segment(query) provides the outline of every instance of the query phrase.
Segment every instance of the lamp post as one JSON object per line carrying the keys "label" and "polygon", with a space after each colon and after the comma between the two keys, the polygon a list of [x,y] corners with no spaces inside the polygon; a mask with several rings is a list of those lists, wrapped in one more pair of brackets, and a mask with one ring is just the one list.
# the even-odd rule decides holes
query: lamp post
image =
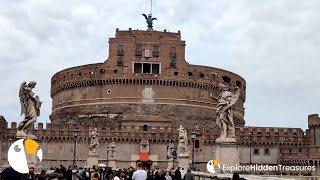
{"label": "lamp post", "polygon": [[252,152],[251,154],[252,148],[252,141],[251,132],[249,132],[249,137],[247,137],[247,141],[249,142],[249,149],[250,147],[249,152],[249,159],[250,157],[249,163],[251,166],[252,160],[251,156],[252,158]]}
{"label": "lamp post", "polygon": [[194,158],[195,144],[196,134],[197,134],[194,129],[191,134],[193,144],[192,147],[192,163],[191,168],[194,172],[196,170]]}
{"label": "lamp post", "polygon": [[73,132],[74,138],[74,150],[73,165],[73,170],[77,170],[77,141],[79,133],[79,128],[75,128]]}
{"label": "lamp post", "polygon": [[109,159],[109,152],[110,146],[108,144],[106,148],[107,156],[107,160],[106,164],[108,168],[109,166],[108,161],[109,161],[108,157]]}

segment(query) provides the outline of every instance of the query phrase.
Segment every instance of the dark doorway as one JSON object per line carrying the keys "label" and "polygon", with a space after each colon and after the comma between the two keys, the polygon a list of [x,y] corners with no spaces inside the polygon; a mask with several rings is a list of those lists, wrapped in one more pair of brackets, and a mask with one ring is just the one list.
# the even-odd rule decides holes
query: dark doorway
{"label": "dark doorway", "polygon": [[150,169],[151,169],[152,165],[152,161],[148,160],[149,161],[142,161],[138,160],[137,163],[140,162],[142,163],[142,168],[147,170]]}
{"label": "dark doorway", "polygon": [[142,165],[143,169],[149,170],[151,167],[151,163],[149,162],[142,162]]}

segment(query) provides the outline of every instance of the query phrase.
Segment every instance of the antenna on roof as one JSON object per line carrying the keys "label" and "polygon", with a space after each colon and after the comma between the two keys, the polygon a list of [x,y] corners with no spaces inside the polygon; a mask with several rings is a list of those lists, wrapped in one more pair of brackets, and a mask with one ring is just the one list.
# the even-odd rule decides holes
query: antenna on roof
{"label": "antenna on roof", "polygon": [[148,25],[148,29],[146,30],[151,31],[153,30],[153,21],[158,19],[156,18],[152,18],[152,0],[151,1],[150,14],[147,16],[146,14],[142,14],[145,18]]}
{"label": "antenna on roof", "polygon": [[150,14],[152,17],[152,0],[151,1],[150,10]]}

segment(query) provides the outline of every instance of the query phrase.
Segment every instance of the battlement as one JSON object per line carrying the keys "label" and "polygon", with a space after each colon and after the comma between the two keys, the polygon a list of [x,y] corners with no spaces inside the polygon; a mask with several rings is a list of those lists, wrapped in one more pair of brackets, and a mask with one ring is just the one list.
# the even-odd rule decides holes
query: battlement
{"label": "battlement", "polygon": [[132,30],[132,28],[129,28],[129,30],[119,30],[117,27],[116,32],[116,38],[152,38],[168,40],[173,40],[180,41],[181,39],[181,33],[180,31],[176,32],[170,32],[165,29],[164,31],[154,31],[136,30]]}
{"label": "battlement", "polygon": [[320,119],[319,114],[312,114],[308,116],[308,126],[309,128],[314,127],[320,127]]}
{"label": "battlement", "polygon": [[247,126],[245,127],[240,127],[238,133],[239,131],[239,135],[248,136],[270,136],[291,136],[302,137],[306,135],[306,133],[300,128],[285,128],[267,127],[253,127]]}

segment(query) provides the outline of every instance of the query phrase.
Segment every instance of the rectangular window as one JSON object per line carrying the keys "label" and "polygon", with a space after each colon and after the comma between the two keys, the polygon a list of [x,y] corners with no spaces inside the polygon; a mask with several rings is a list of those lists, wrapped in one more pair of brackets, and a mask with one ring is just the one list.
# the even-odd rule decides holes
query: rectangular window
{"label": "rectangular window", "polygon": [[158,46],[154,46],[153,52],[159,52],[159,47]]}
{"label": "rectangular window", "polygon": [[171,47],[170,52],[171,53],[176,53],[176,51],[175,47]]}
{"label": "rectangular window", "polygon": [[265,149],[265,155],[270,155],[270,153],[269,149]]}
{"label": "rectangular window", "polygon": [[254,155],[259,155],[259,149],[254,149]]}
{"label": "rectangular window", "polygon": [[119,56],[123,56],[124,55],[123,46],[124,45],[118,45],[118,50],[117,55]]}
{"label": "rectangular window", "polygon": [[158,64],[152,64],[152,74],[160,74],[160,65]]}
{"label": "rectangular window", "polygon": [[154,46],[152,54],[153,54],[153,57],[159,57],[159,47],[158,46]]}
{"label": "rectangular window", "polygon": [[142,73],[142,63],[134,63],[134,73]]}
{"label": "rectangular window", "polygon": [[136,51],[141,51],[141,45],[136,45]]}
{"label": "rectangular window", "polygon": [[200,141],[199,140],[195,140],[195,149],[199,149],[200,147]]}
{"label": "rectangular window", "polygon": [[123,51],[123,45],[118,45],[118,51]]}
{"label": "rectangular window", "polygon": [[141,63],[134,63],[133,72],[135,73],[152,74],[160,74],[160,65],[159,63],[143,62]]}
{"label": "rectangular window", "polygon": [[212,73],[211,76],[211,80],[215,80],[216,78],[216,74]]}
{"label": "rectangular window", "polygon": [[151,72],[151,64],[149,63],[143,63],[143,73],[146,74],[150,74]]}

